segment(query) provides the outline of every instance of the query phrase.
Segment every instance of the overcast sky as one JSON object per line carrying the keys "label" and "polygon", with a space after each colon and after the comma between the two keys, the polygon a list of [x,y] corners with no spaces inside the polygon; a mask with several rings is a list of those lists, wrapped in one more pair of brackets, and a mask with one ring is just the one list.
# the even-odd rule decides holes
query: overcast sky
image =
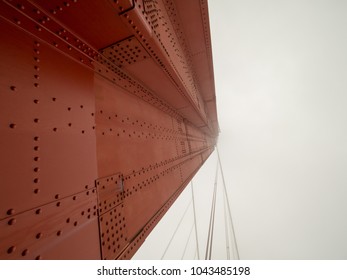
{"label": "overcast sky", "polygon": [[[347,0],[209,0],[209,6],[218,112],[221,131],[219,143],[225,176],[228,187],[237,240],[241,259],[347,259],[347,81]],[[209,213],[205,211],[211,202],[208,197],[212,195],[213,181],[216,159],[215,153],[194,180],[194,187],[200,188],[201,201],[205,200],[198,213],[200,251],[204,252]],[[135,258],[160,258],[170,237],[167,232],[152,236],[157,245],[146,244]],[[175,238],[174,249],[168,250],[165,257],[178,259],[184,248],[192,224],[192,213],[190,208],[182,223],[186,222],[180,237]],[[190,200],[191,190],[187,189],[179,202],[176,211],[168,214],[168,223],[163,220],[164,228],[173,230]],[[195,237],[192,233],[185,257],[193,260],[195,252]],[[225,258],[224,245],[216,245],[215,258]],[[217,234],[222,241],[224,229],[220,228]],[[159,236],[165,237],[158,243]]]}

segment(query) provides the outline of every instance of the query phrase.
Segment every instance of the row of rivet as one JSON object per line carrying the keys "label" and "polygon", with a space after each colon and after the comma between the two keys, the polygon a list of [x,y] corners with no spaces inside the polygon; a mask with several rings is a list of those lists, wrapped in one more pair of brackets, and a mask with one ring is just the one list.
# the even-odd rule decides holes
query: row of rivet
{"label": "row of rivet", "polygon": [[[95,59],[100,59],[102,56],[96,51],[90,48],[86,43],[82,42],[80,42],[80,40],[75,38],[75,41],[79,44],[77,47],[82,50],[85,54],[91,56],[89,60],[88,61],[84,60],[86,59],[80,58],[80,62],[85,63],[89,66],[91,62]],[[149,102],[152,104],[156,106],[166,112],[174,116],[180,117],[179,114],[168,105],[163,103],[163,102],[156,97],[155,99],[158,99],[158,102]],[[57,31],[56,33],[60,36],[67,41],[69,40],[69,37],[62,34],[67,32],[66,29],[62,28],[61,27],[61,31]],[[42,23],[42,19],[45,21],[45,18],[47,18],[46,20],[50,22],[50,17],[44,16],[40,21],[39,19],[40,24],[44,24]],[[35,9],[35,13],[37,14],[41,14],[41,11],[39,9]],[[37,24],[36,28],[38,31],[42,31],[41,27]],[[57,42],[53,42],[53,45],[58,48],[59,46]],[[72,49],[69,42],[68,46],[66,47],[70,50]],[[158,58],[154,53],[152,49],[151,51],[153,56],[154,55],[158,60]],[[117,75],[119,75],[119,71],[112,71]],[[128,81],[132,80],[131,78],[127,77]],[[142,89],[141,90],[145,92],[147,91],[143,89]],[[53,13],[53,10],[51,10],[51,13]],[[131,90],[127,89],[127,90],[131,92]],[[39,71],[39,68],[36,69]],[[20,24],[20,20],[19,23],[17,24]],[[91,52],[87,51],[90,50]],[[37,85],[38,87],[38,82]]]}
{"label": "row of rivet", "polygon": [[[86,216],[87,219],[91,219],[91,214],[95,217],[97,214],[97,206],[95,205],[94,204],[93,209],[89,208],[88,208],[86,212],[87,212],[88,216]],[[14,252],[18,250],[16,245],[10,245],[7,250],[7,254],[11,254],[16,253]],[[10,226],[16,225],[17,221],[16,216],[8,220],[7,224]],[[37,232],[34,236],[35,240],[40,240],[44,237],[44,233],[42,232]],[[36,215],[41,215],[43,214],[43,210],[40,206],[32,212]],[[61,198],[59,194],[57,194],[53,197],[58,200],[60,200],[56,202],[56,207],[60,207],[61,205]],[[10,209],[5,213],[8,215],[15,215],[16,211],[14,209]],[[29,253],[29,249],[27,248],[20,253],[23,257],[27,255]],[[64,230],[60,229],[58,230],[57,230],[55,235],[58,237],[62,235],[63,231]],[[87,184],[85,194],[88,195],[90,194],[90,191],[88,190],[89,186]],[[78,225],[78,221],[76,219],[73,223],[74,228]],[[77,195],[72,195],[72,200],[76,201],[77,199]],[[71,222],[71,218],[67,218],[65,222],[68,224]],[[81,216],[85,215],[85,210],[81,211]],[[34,258],[36,259],[40,259],[43,258],[39,255]],[[91,193],[95,193],[95,188],[93,188]]]}

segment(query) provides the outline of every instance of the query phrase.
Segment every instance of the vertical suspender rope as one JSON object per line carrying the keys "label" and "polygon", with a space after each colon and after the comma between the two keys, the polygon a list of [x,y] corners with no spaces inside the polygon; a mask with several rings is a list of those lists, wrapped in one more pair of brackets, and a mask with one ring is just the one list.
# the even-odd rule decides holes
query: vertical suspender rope
{"label": "vertical suspender rope", "polygon": [[228,211],[231,226],[232,236],[233,234],[233,239],[235,247],[236,255],[236,259],[239,259],[239,254],[238,247],[236,239],[235,232],[233,224],[233,220],[232,219],[230,206],[227,192],[226,187],[223,170],[222,168],[218,146],[216,145],[217,152],[219,164],[220,164],[221,174],[222,175],[223,185],[225,193],[227,205]]}
{"label": "vertical suspender rope", "polygon": [[215,190],[214,189],[212,202],[210,215],[209,226],[207,240],[205,255],[205,260],[208,260],[209,252],[209,248],[210,248],[209,244],[210,244],[211,226],[212,222],[213,208]]}
{"label": "vertical suspender rope", "polygon": [[197,255],[197,250],[195,250],[194,257],[193,259],[195,260]]}
{"label": "vertical suspender rope", "polygon": [[225,229],[226,247],[227,260],[230,260],[230,253],[229,236],[229,230],[228,221],[226,205],[226,195],[224,190],[223,192],[224,194],[223,199],[224,217]]}
{"label": "vertical suspender rope", "polygon": [[184,250],[182,255],[181,260],[183,260],[186,250],[188,246],[188,244],[190,240],[194,226],[194,224],[192,224],[189,234],[188,238],[186,242]]}
{"label": "vertical suspender rope", "polygon": [[[229,218],[232,236],[236,254],[236,259],[239,259],[239,254],[237,242],[233,223],[228,195],[226,187],[224,175],[219,152],[217,145],[216,147],[218,160],[216,169],[213,194],[210,217],[206,249],[205,255],[205,259],[211,259],[212,253],[212,249],[215,217],[217,194],[217,181],[219,168],[222,176],[224,194],[223,199],[224,206],[225,228],[226,245],[227,255],[227,259],[230,259],[230,254],[229,233],[229,224],[227,218],[228,213]],[[187,242],[186,242],[182,258],[184,257],[192,232],[194,225],[195,227],[196,247],[196,251],[194,256],[194,260],[196,255],[200,260],[198,239],[197,230],[196,212],[193,186],[193,182],[191,182],[192,195],[192,199],[189,203],[183,214],[161,258],[163,259],[175,236],[188,210],[191,203],[193,202],[194,219],[194,223],[191,228]]]}
{"label": "vertical suspender rope", "polygon": [[196,243],[196,247],[198,260],[200,260],[199,246],[198,239],[197,226],[196,213],[195,202],[193,186],[193,181],[191,181],[191,185],[192,197],[193,205],[194,221],[195,229]]}
{"label": "vertical suspender rope", "polygon": [[217,165],[215,179],[215,196],[214,200],[213,219],[212,223],[211,238],[209,254],[209,259],[211,260],[212,251],[213,237],[214,230],[215,214],[216,209],[217,193],[218,184],[217,183],[219,166],[218,165],[219,162],[217,160]]}
{"label": "vertical suspender rope", "polygon": [[217,184],[218,168],[219,161],[217,161],[217,164],[215,178],[213,195],[212,202],[210,217],[209,227],[208,234],[206,249],[205,255],[205,259],[211,259],[212,249],[213,237],[214,225],[215,209],[217,188]]}
{"label": "vertical suspender rope", "polygon": [[165,254],[166,254],[168,249],[176,234],[178,229],[180,226],[192,202],[192,199],[187,206],[184,213],[183,214],[173,234],[163,254],[161,258],[162,259],[164,258]]}

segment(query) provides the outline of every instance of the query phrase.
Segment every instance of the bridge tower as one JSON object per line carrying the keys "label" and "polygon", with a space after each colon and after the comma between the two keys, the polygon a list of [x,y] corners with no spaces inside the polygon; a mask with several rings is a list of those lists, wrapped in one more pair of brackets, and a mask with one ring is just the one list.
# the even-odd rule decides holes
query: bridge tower
{"label": "bridge tower", "polygon": [[1,137],[0,178],[0,259],[130,259],[214,149],[218,130],[207,0],[51,0],[2,0],[0,4],[0,133]]}

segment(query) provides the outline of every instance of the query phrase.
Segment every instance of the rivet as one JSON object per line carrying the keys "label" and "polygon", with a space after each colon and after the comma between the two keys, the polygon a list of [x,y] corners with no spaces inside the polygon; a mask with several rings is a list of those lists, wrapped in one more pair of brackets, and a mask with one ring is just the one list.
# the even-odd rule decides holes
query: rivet
{"label": "rivet", "polygon": [[41,139],[37,136],[35,136],[34,139],[34,141],[39,141]]}
{"label": "rivet", "polygon": [[13,129],[16,127],[16,124],[12,123],[8,126]]}
{"label": "rivet", "polygon": [[56,14],[56,11],[55,10],[51,10],[52,15],[53,14]]}
{"label": "rivet", "polygon": [[40,45],[40,43],[36,41],[34,43],[36,47],[39,47]]}
{"label": "rivet", "polygon": [[53,128],[53,131],[56,132],[57,130],[57,128]]}
{"label": "rivet", "polygon": [[37,13],[35,14],[40,14],[41,13],[37,8],[35,12]]}
{"label": "rivet", "polygon": [[71,6],[70,5],[69,3],[65,2],[64,1],[64,5],[67,7]]}
{"label": "rivet", "polygon": [[56,47],[58,47],[58,44],[55,42],[53,42],[53,45]]}
{"label": "rivet", "polygon": [[38,57],[34,57],[34,59],[36,62],[40,62],[40,59]]}
{"label": "rivet", "polygon": [[12,86],[9,88],[13,91],[16,91],[18,89],[14,86]]}
{"label": "rivet", "polygon": [[16,249],[16,247],[14,246],[10,246],[12,247],[8,248],[7,253],[9,254],[13,253]]}
{"label": "rivet", "polygon": [[35,123],[38,123],[39,121],[38,117],[37,119],[36,117],[34,120]]}
{"label": "rivet", "polygon": [[39,79],[40,78],[39,75],[34,75],[34,77],[35,79]]}
{"label": "rivet", "polygon": [[40,255],[39,255],[34,259],[39,260],[41,260],[42,259]]}
{"label": "rivet", "polygon": [[52,101],[56,101],[56,98],[54,97],[53,96]]}
{"label": "rivet", "polygon": [[19,26],[21,23],[21,21],[20,20],[16,20],[16,22]]}
{"label": "rivet", "polygon": [[42,31],[42,30],[40,26],[36,26],[36,28],[38,31]]}
{"label": "rivet", "polygon": [[34,66],[34,68],[37,72],[38,71],[40,70],[39,66]]}
{"label": "rivet", "polygon": [[57,236],[60,236],[62,233],[62,231],[60,230],[58,231],[57,232]]}
{"label": "rivet", "polygon": [[36,151],[40,150],[39,149],[39,146],[35,146],[34,149]]}
{"label": "rivet", "polygon": [[41,170],[37,167],[35,167],[34,170],[34,172],[39,172]]}
{"label": "rivet", "polygon": [[58,207],[60,207],[61,203],[62,202],[57,202],[56,205]]}
{"label": "rivet", "polygon": [[37,233],[36,235],[36,239],[38,239],[42,238],[43,234],[41,233]]}
{"label": "rivet", "polygon": [[16,223],[16,219],[13,218],[8,221],[8,225],[14,225]]}
{"label": "rivet", "polygon": [[35,212],[38,216],[41,212],[41,209],[40,208],[36,210]]}
{"label": "rivet", "polygon": [[8,209],[7,214],[7,215],[11,215],[15,214],[15,210],[11,208],[12,209]]}
{"label": "rivet", "polygon": [[35,190],[34,188],[34,193],[37,194],[41,191],[37,188]]}
{"label": "rivet", "polygon": [[26,249],[22,251],[22,256],[26,256],[28,254],[29,250],[27,249]]}

